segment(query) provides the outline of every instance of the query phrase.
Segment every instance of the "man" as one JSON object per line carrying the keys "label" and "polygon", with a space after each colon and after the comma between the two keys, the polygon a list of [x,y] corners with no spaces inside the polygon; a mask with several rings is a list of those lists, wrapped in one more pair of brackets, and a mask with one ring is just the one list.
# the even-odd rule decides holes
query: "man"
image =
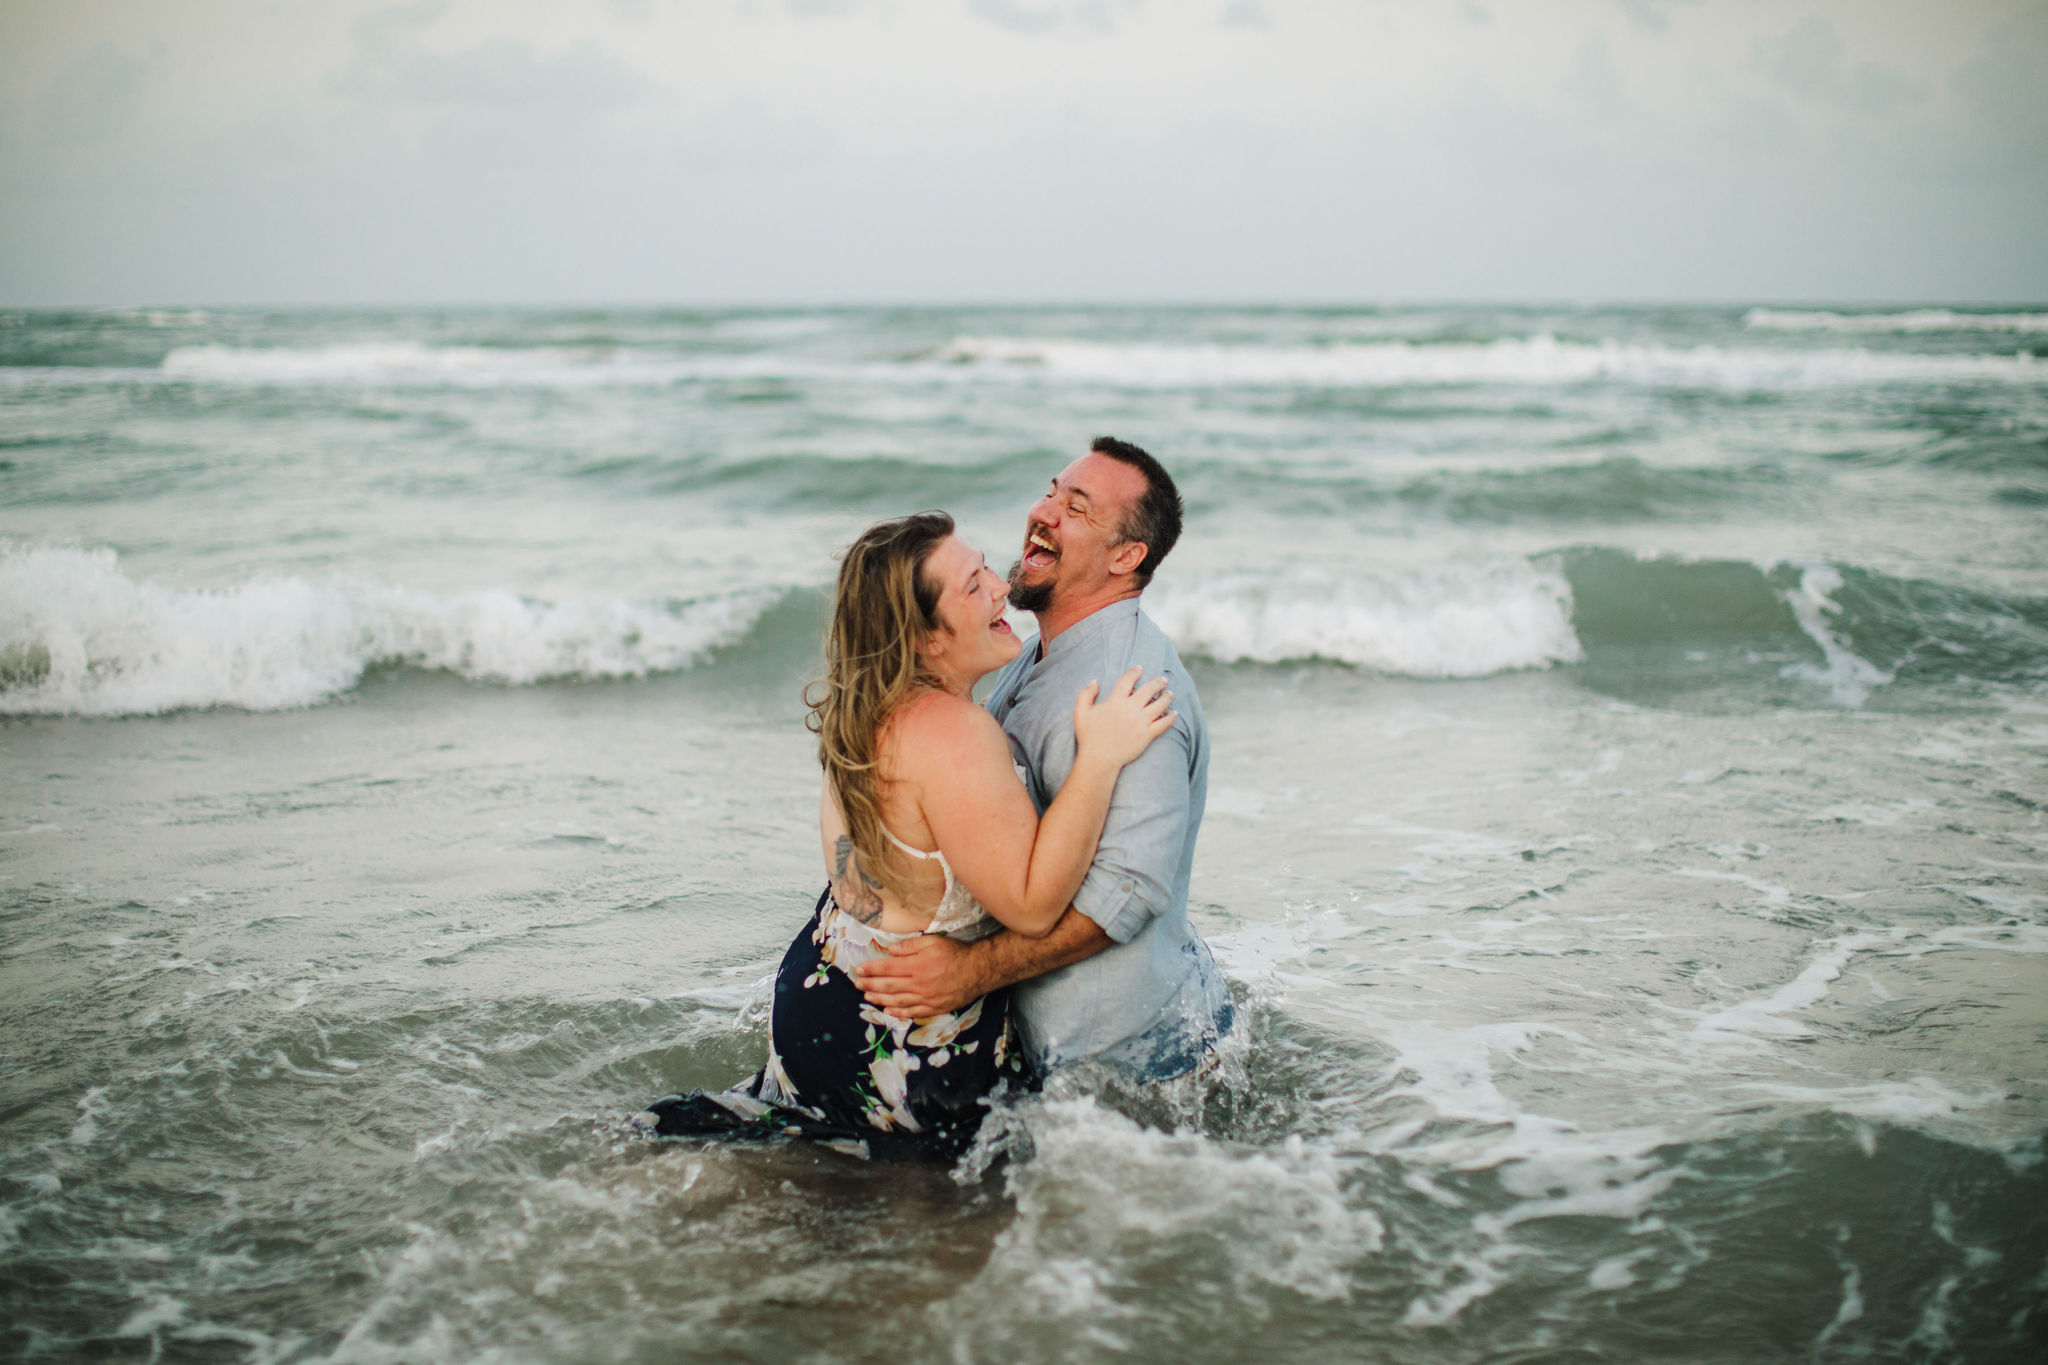
{"label": "man", "polygon": [[1089,1058],[1151,1080],[1191,1071],[1232,1023],[1230,1000],[1207,947],[1187,921],[1188,876],[1205,802],[1208,746],[1200,702],[1171,642],[1140,608],[1138,598],[1181,532],[1181,502],[1172,480],[1153,457],[1129,442],[1101,436],[1087,455],[1068,466],[1029,513],[1022,558],[1010,569],[1010,604],[1038,616],[1038,641],[1000,672],[986,706],[1003,726],[1034,803],[1042,814],[1070,772],[1075,753],[1071,699],[1087,681],[1110,683],[1135,663],[1148,678],[1165,674],[1180,719],[1120,775],[1094,863],[1062,920],[1041,940],[1005,932],[967,945],[941,936],[914,939],[855,972],[868,1001],[900,1017],[923,1017],[955,1010],[996,987],[1017,985],[1013,1006],[1029,1054],[1043,1073]]}

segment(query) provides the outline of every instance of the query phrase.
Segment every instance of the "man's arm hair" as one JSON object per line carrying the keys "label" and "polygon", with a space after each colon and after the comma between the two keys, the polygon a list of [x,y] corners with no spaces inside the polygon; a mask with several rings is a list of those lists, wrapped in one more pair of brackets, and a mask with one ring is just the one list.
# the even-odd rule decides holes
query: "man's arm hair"
{"label": "man's arm hair", "polygon": [[1111,938],[1093,921],[1070,906],[1046,936],[1036,939],[1006,931],[991,936],[977,945],[980,973],[987,981],[983,992],[1015,984],[1089,958],[1112,944]]}
{"label": "man's arm hair", "polygon": [[1070,907],[1046,936],[1037,939],[1004,931],[967,945],[945,937],[921,936],[891,947],[886,955],[854,965],[852,975],[869,1003],[899,1018],[926,1018],[961,1009],[986,993],[1086,959],[1113,942],[1096,923]]}

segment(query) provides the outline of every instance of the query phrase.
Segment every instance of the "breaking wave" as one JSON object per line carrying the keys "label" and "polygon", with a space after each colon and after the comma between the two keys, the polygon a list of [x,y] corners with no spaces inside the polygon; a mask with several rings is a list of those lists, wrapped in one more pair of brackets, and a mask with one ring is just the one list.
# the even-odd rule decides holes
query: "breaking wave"
{"label": "breaking wave", "polygon": [[746,633],[777,596],[761,592],[687,602],[533,601],[503,590],[447,597],[401,588],[320,585],[295,578],[260,579],[221,591],[188,591],[130,579],[110,551],[41,547],[0,556],[0,714],[134,715],[219,706],[271,711],[317,704],[349,689],[374,665],[446,670],[476,681],[521,684],[551,679],[611,679],[681,668]]}
{"label": "breaking wave", "polygon": [[1626,667],[1654,687],[1681,688],[1724,679],[1729,671],[1786,680],[1803,692],[1818,688],[1835,704],[1858,708],[1891,684],[1937,685],[1961,681],[2029,686],[2048,678],[2048,599],[2009,597],[1820,561],[1774,563],[1639,556],[1610,548],[1588,547],[1549,557],[1571,587],[1573,629],[1592,667],[1609,672]]}
{"label": "breaking wave", "polygon": [[1242,574],[1183,583],[1163,581],[1146,594],[1146,608],[1183,652],[1226,662],[1275,662],[1320,659],[1416,678],[1466,678],[1577,661],[1583,655],[1571,625],[1571,588],[1562,576],[1514,559],[1472,570],[1368,576]]}
{"label": "breaking wave", "polygon": [[[1889,687],[1968,681],[2030,686],[2048,678],[2048,600],[2008,598],[1821,561],[1773,564],[1652,557],[1592,546],[1523,559],[1395,573],[1241,573],[1163,578],[1146,593],[1146,608],[1186,655],[1234,665],[1324,661],[1398,677],[1449,680],[1580,664],[1594,685],[1683,691],[1715,683],[1858,708]],[[373,667],[417,667],[500,685],[638,677],[716,662],[719,670],[767,667],[780,687],[792,670],[812,667],[826,595],[816,590],[763,589],[689,601],[535,600],[502,589],[447,596],[414,589],[266,577],[222,590],[182,590],[128,577],[111,551],[40,547],[0,552],[0,714],[140,715],[212,707],[271,710],[317,705],[348,691]]]}

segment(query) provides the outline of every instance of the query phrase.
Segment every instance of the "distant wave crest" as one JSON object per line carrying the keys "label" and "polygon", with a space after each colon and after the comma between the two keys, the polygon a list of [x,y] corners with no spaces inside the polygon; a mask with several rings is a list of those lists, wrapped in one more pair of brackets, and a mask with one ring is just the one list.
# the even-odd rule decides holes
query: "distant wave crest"
{"label": "distant wave crest", "polygon": [[717,646],[741,637],[772,601],[773,594],[748,594],[673,604],[576,600],[545,604],[499,590],[447,597],[401,588],[319,585],[292,577],[261,579],[220,591],[186,591],[128,578],[110,550],[39,547],[0,553],[0,714],[133,715],[218,706],[270,711],[317,704],[353,687],[370,666],[397,665],[446,670],[474,680],[518,684],[558,678],[615,679],[686,667]]}
{"label": "distant wave crest", "polygon": [[712,358],[703,365],[679,365],[672,360],[612,348],[496,347],[427,344],[396,340],[313,347],[240,347],[217,344],[177,347],[167,352],[158,369],[164,377],[203,383],[283,385],[370,384],[495,387],[564,387],[666,381],[695,374],[744,373],[752,364],[747,356]]}
{"label": "distant wave crest", "polygon": [[[873,361],[830,360],[778,352],[686,356],[631,348],[499,348],[388,341],[305,348],[247,348],[214,344],[173,348],[161,361],[158,377],[192,383],[279,385],[369,384],[398,386],[575,387],[770,380],[813,380],[885,384],[1039,384],[1133,388],[1356,388],[1445,385],[1610,383],[1690,386],[1739,390],[1949,382],[2048,383],[2048,363],[2030,354],[1920,354],[1840,348],[1819,350],[1666,346],[1609,341],[1571,341],[1546,334],[1467,343],[1425,343],[1395,340],[1321,345],[1160,344],[966,335],[921,356]],[[1874,331],[1863,318],[1845,315],[1842,330]],[[1755,322],[1752,326],[1785,329],[1791,324]],[[96,372],[80,371],[65,382],[78,382]],[[46,381],[62,372],[39,370]]]}
{"label": "distant wave crest", "polygon": [[1744,326],[1759,330],[1869,333],[1991,332],[1996,333],[2048,334],[2048,313],[2034,312],[1973,313],[1944,308],[1927,308],[1885,313],[1851,313],[1753,308],[1744,316]]}
{"label": "distant wave crest", "polygon": [[466,346],[432,346],[410,341],[385,341],[305,348],[248,348],[214,344],[177,347],[167,353],[160,366],[166,375],[198,379],[305,381],[414,375],[425,377],[497,376],[511,370],[573,363],[567,352],[537,348],[511,350]]}
{"label": "distant wave crest", "polygon": [[2048,366],[2030,355],[1922,355],[1853,350],[1804,351],[1575,342],[1540,335],[1466,344],[1367,343],[1309,347],[1121,344],[1089,341],[962,337],[954,341],[944,357],[956,366],[1052,379],[1138,387],[1364,387],[1406,385],[1507,383],[1539,385],[1599,380],[1744,389],[1949,381],[2048,382]]}

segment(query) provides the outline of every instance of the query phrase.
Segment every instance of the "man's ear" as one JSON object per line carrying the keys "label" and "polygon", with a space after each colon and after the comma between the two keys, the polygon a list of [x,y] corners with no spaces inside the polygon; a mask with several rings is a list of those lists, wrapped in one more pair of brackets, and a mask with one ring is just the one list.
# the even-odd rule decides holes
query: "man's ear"
{"label": "man's ear", "polygon": [[1147,556],[1149,548],[1145,542],[1127,541],[1116,547],[1109,562],[1109,569],[1112,574],[1123,575],[1134,573]]}

